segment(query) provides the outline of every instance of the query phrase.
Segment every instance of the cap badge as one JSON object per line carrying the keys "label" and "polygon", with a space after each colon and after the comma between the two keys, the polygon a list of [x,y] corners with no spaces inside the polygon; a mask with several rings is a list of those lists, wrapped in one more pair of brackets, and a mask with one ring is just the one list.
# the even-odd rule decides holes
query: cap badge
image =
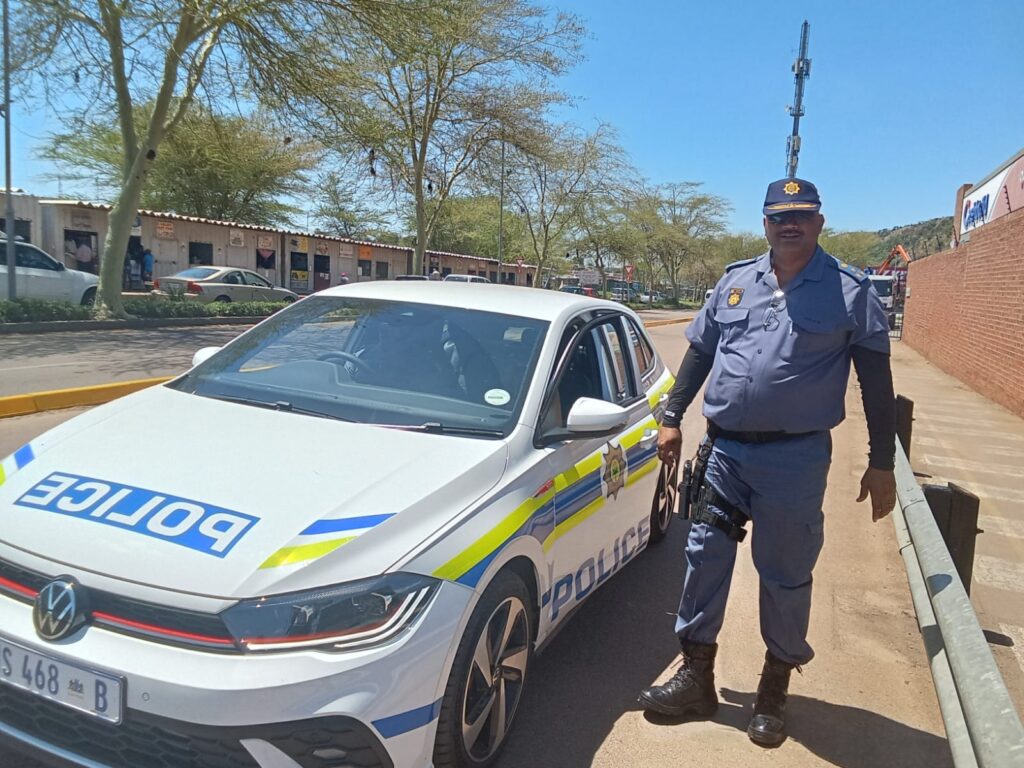
{"label": "cap badge", "polygon": [[800,192],[800,186],[797,182],[789,181],[785,185],[783,190],[785,194],[790,195],[794,195]]}
{"label": "cap badge", "polygon": [[744,290],[743,288],[732,288],[729,292],[727,299],[728,306],[732,307],[736,306],[740,303]]}

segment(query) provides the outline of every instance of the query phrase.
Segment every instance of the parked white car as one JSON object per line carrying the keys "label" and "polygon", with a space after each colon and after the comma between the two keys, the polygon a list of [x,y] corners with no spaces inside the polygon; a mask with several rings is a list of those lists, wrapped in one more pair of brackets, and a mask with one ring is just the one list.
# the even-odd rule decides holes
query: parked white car
{"label": "parked white car", "polygon": [[294,302],[299,298],[297,294],[287,289],[275,286],[259,274],[250,270],[230,267],[193,266],[172,276],[159,278],[154,281],[154,294],[159,295],[182,295],[186,298],[204,303],[241,301]]}
{"label": "parked white car", "polygon": [[506,287],[375,281],[324,290],[274,315],[220,349],[200,350],[189,373],[72,418],[4,459],[0,495],[0,737],[82,765],[294,768],[298,766],[464,767],[490,764],[508,739],[537,650],[581,604],[650,544],[663,538],[672,519],[674,482],[656,458],[658,422],[673,381],[634,312],[618,304],[564,293]]}
{"label": "parked white car", "polygon": [[[98,276],[89,273],[68,269],[65,265],[37,247],[28,243],[16,242],[15,290],[17,297],[65,301],[82,305],[90,305],[94,302],[98,283]],[[6,238],[0,235],[0,298],[7,298],[7,283]]]}
{"label": "parked white car", "polygon": [[481,283],[488,283],[492,282],[487,278],[483,276],[451,273],[445,276],[442,281],[445,282]]}

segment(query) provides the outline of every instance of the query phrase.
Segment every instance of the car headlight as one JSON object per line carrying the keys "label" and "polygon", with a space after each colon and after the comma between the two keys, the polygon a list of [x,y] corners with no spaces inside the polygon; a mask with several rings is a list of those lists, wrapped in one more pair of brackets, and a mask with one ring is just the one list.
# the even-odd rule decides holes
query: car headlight
{"label": "car headlight", "polygon": [[247,651],[268,651],[315,647],[324,650],[347,650],[381,644],[394,638],[413,623],[425,609],[440,583],[437,579],[415,574],[395,573],[308,591],[276,595],[243,601],[221,613],[224,624],[240,646]]}

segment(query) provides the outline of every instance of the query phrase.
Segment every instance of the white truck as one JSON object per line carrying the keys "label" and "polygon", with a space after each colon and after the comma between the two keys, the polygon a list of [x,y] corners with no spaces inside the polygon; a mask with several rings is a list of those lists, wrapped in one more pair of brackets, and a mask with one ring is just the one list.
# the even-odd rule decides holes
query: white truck
{"label": "white truck", "polygon": [[889,314],[893,311],[894,303],[893,291],[894,285],[894,280],[892,275],[888,275],[870,274],[869,279],[872,286],[878,294],[881,300],[882,305]]}

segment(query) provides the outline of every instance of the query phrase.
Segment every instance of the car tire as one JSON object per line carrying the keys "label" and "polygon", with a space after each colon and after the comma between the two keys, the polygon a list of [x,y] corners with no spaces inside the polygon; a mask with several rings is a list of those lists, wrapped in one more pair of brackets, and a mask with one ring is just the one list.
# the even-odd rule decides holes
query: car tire
{"label": "car tire", "polygon": [[649,544],[654,545],[664,540],[675,513],[678,490],[677,485],[677,471],[678,463],[672,465],[671,472],[666,464],[662,462],[659,469],[659,476],[653,500],[650,521],[650,537]]}
{"label": "car tire", "polygon": [[521,579],[510,570],[498,575],[485,591],[474,610],[458,648],[442,701],[438,722],[433,758],[434,768],[484,768],[495,761],[506,743],[524,692],[533,651],[534,622],[531,613],[532,603],[529,592]]}
{"label": "car tire", "polygon": [[95,287],[89,287],[83,294],[80,302],[81,306],[94,306],[97,290]]}
{"label": "car tire", "polygon": [[295,297],[287,296],[281,300],[285,303],[290,304],[295,302],[296,301]]}
{"label": "car tire", "polygon": [[213,300],[216,302],[225,303],[229,303],[233,300],[229,296],[225,295],[220,295]]}

